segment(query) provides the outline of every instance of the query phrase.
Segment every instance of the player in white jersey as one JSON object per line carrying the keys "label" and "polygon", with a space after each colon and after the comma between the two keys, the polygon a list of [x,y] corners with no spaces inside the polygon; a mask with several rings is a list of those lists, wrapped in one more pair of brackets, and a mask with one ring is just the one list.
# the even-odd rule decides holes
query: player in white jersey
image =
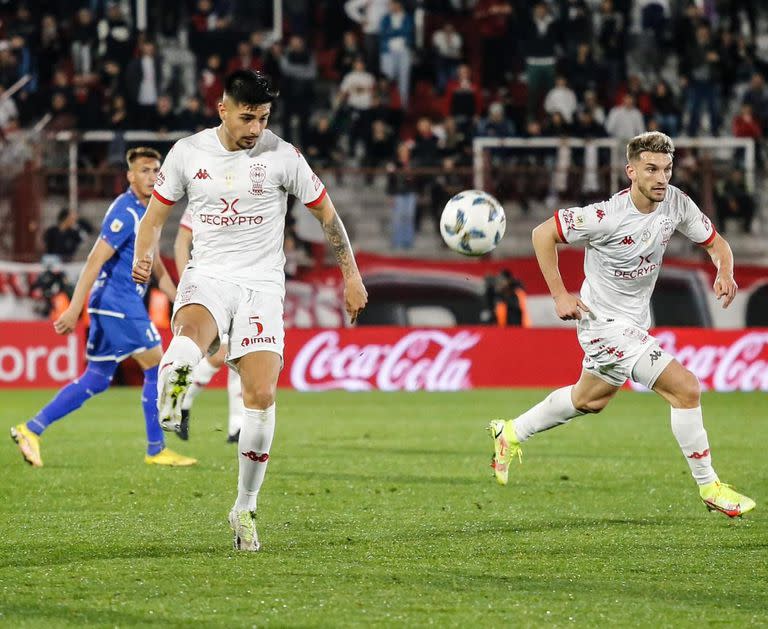
{"label": "player in white jersey", "polygon": [[178,141],[166,157],[145,216],[137,232],[133,273],[135,281],[146,281],[159,235],[173,205],[186,194],[192,218],[193,238],[192,256],[179,283],[172,325],[175,335],[164,355],[158,381],[160,422],[170,430],[179,430],[183,396],[190,383],[190,372],[206,353],[215,352],[223,334],[229,334],[228,362],[239,371],[243,387],[244,419],[238,443],[239,477],[237,499],[229,515],[237,549],[254,551],[260,549],[255,525],[257,498],[264,476],[274,432],[276,385],[282,365],[284,274],[283,234],[289,193],[303,202],[318,219],[335,254],[344,279],[345,308],[353,322],[368,299],[345,229],[320,179],[311,170],[300,151],[266,129],[272,103],[278,94],[266,75],[242,69],[226,77],[223,98],[217,106],[222,124]]}
{"label": "player in white jersey", "polygon": [[[733,256],[729,245],[689,197],[670,184],[674,147],[671,138],[657,131],[638,135],[628,143],[626,171],[632,186],[604,202],[581,207],[558,210],[554,216],[533,231],[533,243],[539,264],[553,298],[558,316],[564,320],[577,320],[577,337],[585,353],[581,376],[576,384],[554,391],[545,400],[513,420],[493,420],[487,427],[495,445],[492,465],[497,481],[504,486],[508,480],[508,467],[513,457],[521,455],[521,444],[535,434],[562,424],[579,415],[601,412],[627,379],[643,384],[671,404],[671,427],[699,487],[699,495],[707,507],[735,518],[753,509],[756,502],[721,483],[712,466],[709,443],[703,423],[698,378],[660,347],[648,331],[651,322],[650,300],[666,247],[675,229],[707,250],[717,270],[714,292],[727,308],[738,290],[733,275]],[[585,277],[580,297],[567,293],[558,269],[557,246],[561,243],[582,243],[586,245],[584,267]]]}
{"label": "player in white jersey", "polygon": [[[205,357],[198,363],[190,374],[191,382],[182,402],[181,409],[181,420],[177,435],[183,440],[189,440],[189,423],[192,407],[196,398],[225,363],[228,349],[228,340],[222,339],[221,346],[216,353]],[[231,367],[227,370],[228,414],[227,443],[237,443],[243,419],[243,410],[242,391],[240,378],[236,371]],[[179,277],[181,277],[190,259],[190,254],[192,246],[192,215],[188,208],[182,216],[176,238],[174,242],[174,254],[176,266]]]}

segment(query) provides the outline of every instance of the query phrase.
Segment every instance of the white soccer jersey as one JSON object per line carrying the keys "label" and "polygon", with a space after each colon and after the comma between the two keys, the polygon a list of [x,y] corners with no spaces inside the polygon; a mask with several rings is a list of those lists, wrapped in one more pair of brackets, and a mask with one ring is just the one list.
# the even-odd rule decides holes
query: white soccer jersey
{"label": "white soccer jersey", "polygon": [[309,207],[319,204],[326,192],[321,180],[315,175],[298,149],[284,141],[268,130],[264,130],[251,150],[228,151],[220,142],[215,129],[211,128],[178,141],[167,155],[152,193],[158,201],[171,205],[187,195],[193,235],[193,253],[188,266],[207,276],[224,280],[255,290],[283,296],[285,292],[283,238],[288,194],[292,194]]}
{"label": "white soccer jersey", "polygon": [[676,187],[669,185],[665,198],[652,213],[642,214],[634,206],[628,189],[619,192],[606,201],[582,207],[560,209],[554,213],[559,237],[566,243],[582,243],[586,245],[584,264],[585,280],[581,289],[581,299],[598,319],[605,320],[627,321],[647,330],[651,323],[650,298],[658,277],[664,252],[674,230],[678,231],[695,243],[707,245],[715,238],[716,232],[711,222],[688,196]]}

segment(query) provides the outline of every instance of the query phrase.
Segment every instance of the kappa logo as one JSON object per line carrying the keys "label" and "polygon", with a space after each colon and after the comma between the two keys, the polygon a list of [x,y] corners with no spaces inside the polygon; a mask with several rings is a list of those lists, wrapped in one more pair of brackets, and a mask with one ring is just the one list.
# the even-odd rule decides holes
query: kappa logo
{"label": "kappa logo", "polygon": [[635,242],[631,236],[625,236],[620,242],[620,244],[626,245],[630,245],[635,244]]}
{"label": "kappa logo", "polygon": [[688,455],[688,458],[696,459],[698,460],[704,458],[710,454],[710,449],[708,448],[701,452],[695,452],[695,451],[690,455]]}
{"label": "kappa logo", "polygon": [[208,180],[212,180],[212,178],[209,174],[207,170],[208,169],[199,169],[198,171],[193,178],[193,179]]}
{"label": "kappa logo", "polygon": [[601,222],[605,216],[605,212],[601,209],[599,207],[596,211],[596,215],[598,219],[598,222]]}

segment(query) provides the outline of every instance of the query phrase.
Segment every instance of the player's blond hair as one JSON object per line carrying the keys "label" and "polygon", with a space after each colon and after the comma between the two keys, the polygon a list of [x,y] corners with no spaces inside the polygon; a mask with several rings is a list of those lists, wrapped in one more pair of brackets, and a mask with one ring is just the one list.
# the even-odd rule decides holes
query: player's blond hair
{"label": "player's blond hair", "polygon": [[667,134],[657,131],[643,133],[632,138],[627,145],[626,153],[628,162],[638,159],[641,153],[646,151],[654,153],[664,153],[674,156],[674,145],[672,140]]}
{"label": "player's blond hair", "polygon": [[146,158],[155,159],[159,161],[162,161],[160,152],[155,149],[150,147],[136,147],[129,149],[126,153],[126,160],[129,170],[135,161],[140,158]]}

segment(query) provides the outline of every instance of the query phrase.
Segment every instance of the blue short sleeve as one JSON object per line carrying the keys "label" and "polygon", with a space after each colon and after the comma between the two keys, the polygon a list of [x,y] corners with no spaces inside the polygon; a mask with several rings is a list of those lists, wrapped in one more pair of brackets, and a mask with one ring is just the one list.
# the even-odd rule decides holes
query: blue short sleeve
{"label": "blue short sleeve", "polygon": [[131,213],[123,209],[113,208],[105,217],[101,230],[100,237],[116,250],[123,246],[128,239],[135,237],[135,218]]}

